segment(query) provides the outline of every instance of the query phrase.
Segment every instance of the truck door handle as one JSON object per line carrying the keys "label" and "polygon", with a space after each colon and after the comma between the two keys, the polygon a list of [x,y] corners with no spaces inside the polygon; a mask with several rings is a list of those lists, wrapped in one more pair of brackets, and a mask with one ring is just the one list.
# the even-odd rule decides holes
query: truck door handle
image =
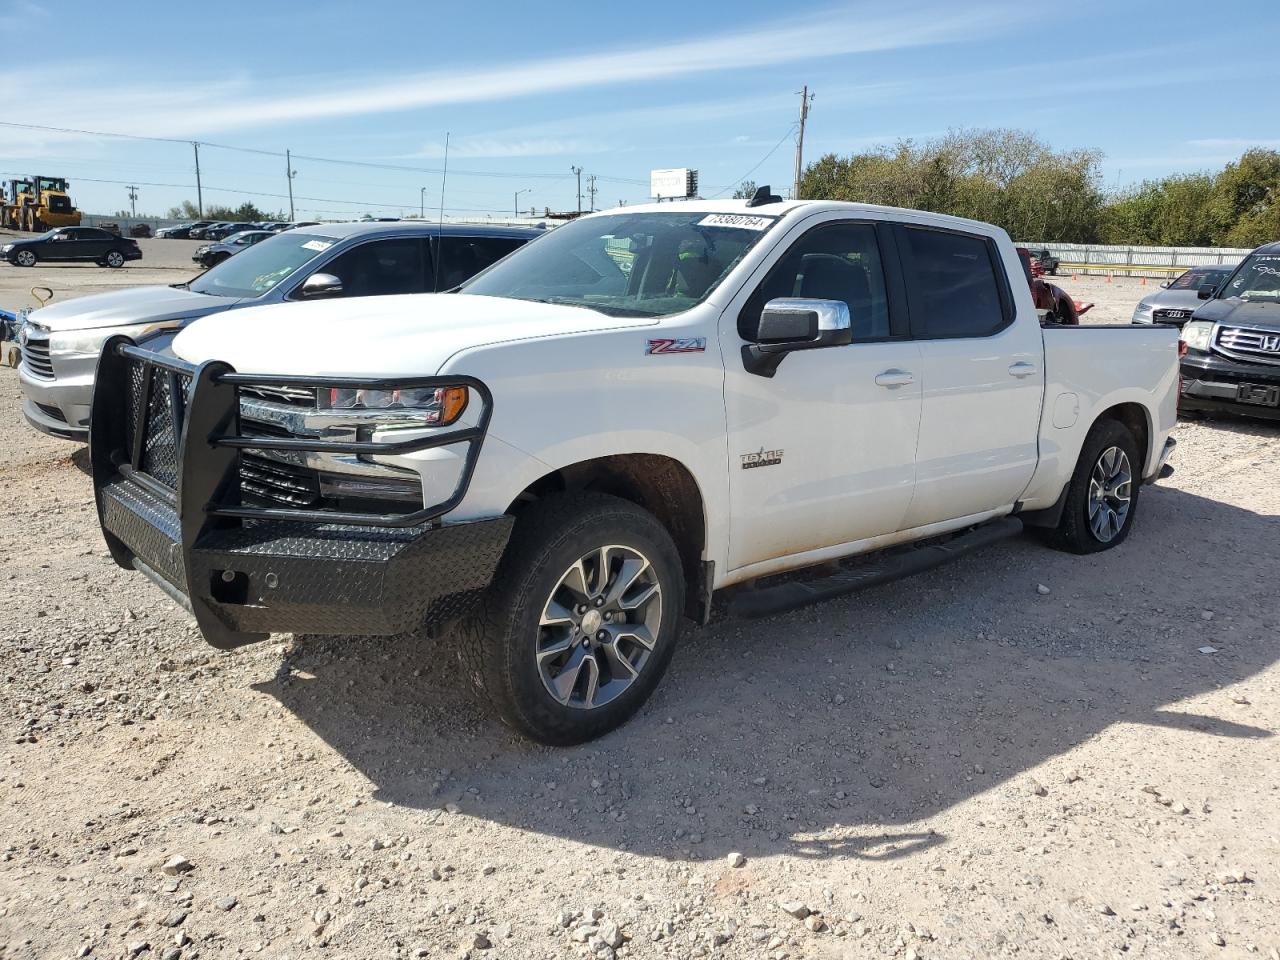
{"label": "truck door handle", "polygon": [[1010,365],[1008,369],[1011,376],[1021,379],[1032,375],[1037,372],[1037,368],[1034,364],[1025,362],[1017,362]]}
{"label": "truck door handle", "polygon": [[891,389],[911,384],[915,381],[912,373],[895,368],[884,371],[875,377],[875,383],[879,386]]}

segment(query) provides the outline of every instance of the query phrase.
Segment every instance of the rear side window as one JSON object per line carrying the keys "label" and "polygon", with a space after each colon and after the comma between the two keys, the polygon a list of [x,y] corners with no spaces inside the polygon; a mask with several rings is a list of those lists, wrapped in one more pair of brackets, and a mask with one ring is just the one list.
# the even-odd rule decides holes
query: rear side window
{"label": "rear side window", "polygon": [[905,241],[904,267],[910,292],[913,334],[919,338],[972,338],[992,335],[1005,326],[1010,315],[1002,272],[997,270],[991,242],[987,238],[966,234],[904,226],[901,233]]}
{"label": "rear side window", "polygon": [[441,245],[437,272],[438,282],[436,289],[440,291],[449,290],[459,285],[522,245],[522,240],[503,237],[460,237],[450,236],[439,239]]}

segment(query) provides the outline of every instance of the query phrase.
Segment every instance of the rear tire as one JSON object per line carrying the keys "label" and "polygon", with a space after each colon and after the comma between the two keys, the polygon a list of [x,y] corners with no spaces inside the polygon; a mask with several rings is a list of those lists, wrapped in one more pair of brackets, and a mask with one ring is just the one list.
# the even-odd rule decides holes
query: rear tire
{"label": "rear tire", "polygon": [[112,250],[107,253],[102,263],[109,268],[116,269],[122,268],[125,262],[125,257],[120,251]]}
{"label": "rear tire", "polygon": [[629,719],[649,697],[667,668],[677,642],[685,585],[678,552],[668,532],[652,515],[630,502],[601,493],[552,496],[529,507],[520,517],[492,583],[470,617],[459,625],[459,657],[482,697],[504,722],[531,739],[550,745],[578,744],[601,736]]}
{"label": "rear tire", "polygon": [[1094,424],[1085,439],[1077,465],[1068,486],[1067,496],[1059,526],[1050,534],[1049,542],[1055,547],[1078,554],[1091,554],[1116,547],[1127,538],[1135,520],[1141,486],[1141,456],[1136,439],[1127,427],[1115,420],[1103,419]]}

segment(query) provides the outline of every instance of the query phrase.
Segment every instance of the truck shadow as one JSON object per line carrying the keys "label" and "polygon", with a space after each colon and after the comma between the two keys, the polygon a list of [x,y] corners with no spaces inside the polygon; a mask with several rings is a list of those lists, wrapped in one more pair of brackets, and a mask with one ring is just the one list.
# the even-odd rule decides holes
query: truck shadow
{"label": "truck shadow", "polygon": [[[1065,753],[1121,724],[1141,724],[1149,741],[1195,734],[1186,762],[1209,756],[1222,738],[1269,738],[1221,688],[1245,681],[1276,660],[1271,572],[1280,567],[1280,520],[1164,487],[1145,489],[1138,526],[1125,547],[1085,559],[1049,551],[1028,537],[996,545],[945,568],[862,594],[757,622],[729,621],[687,631],[670,672],[647,707],[630,724],[591,745],[555,750],[530,745],[492,721],[467,692],[449,640],[300,638],[274,680],[260,685],[376,785],[376,798],[443,819],[460,814],[606,848],[676,859],[711,859],[733,852],[884,860],[917,856],[946,841],[945,824],[928,820],[986,791],[1015,789],[1037,802],[1033,775],[1047,787],[1046,804],[1087,803],[1091,790],[1134,791],[1145,785],[1122,772],[1128,763],[1085,766],[1080,783],[1067,784]],[[1210,694],[1192,707],[1178,703]]]}

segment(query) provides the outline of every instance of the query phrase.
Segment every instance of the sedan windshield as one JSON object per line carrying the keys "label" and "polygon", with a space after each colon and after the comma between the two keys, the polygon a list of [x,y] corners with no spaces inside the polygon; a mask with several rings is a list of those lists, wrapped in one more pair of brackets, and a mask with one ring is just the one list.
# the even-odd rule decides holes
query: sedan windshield
{"label": "sedan windshield", "polygon": [[335,239],[311,234],[291,232],[274,236],[252,246],[241,254],[223,261],[189,283],[189,289],[197,293],[224,297],[255,298],[267,292],[336,243]]}
{"label": "sedan windshield", "polygon": [[617,213],[574,221],[519,249],[459,288],[461,293],[586,307],[613,316],[665,316],[689,309],[706,297],[775,221],[775,216],[675,212]]}
{"label": "sedan windshield", "polygon": [[1280,300],[1280,255],[1254,254],[1247,258],[1240,266],[1230,280],[1220,292],[1221,298],[1262,299],[1274,301]]}

